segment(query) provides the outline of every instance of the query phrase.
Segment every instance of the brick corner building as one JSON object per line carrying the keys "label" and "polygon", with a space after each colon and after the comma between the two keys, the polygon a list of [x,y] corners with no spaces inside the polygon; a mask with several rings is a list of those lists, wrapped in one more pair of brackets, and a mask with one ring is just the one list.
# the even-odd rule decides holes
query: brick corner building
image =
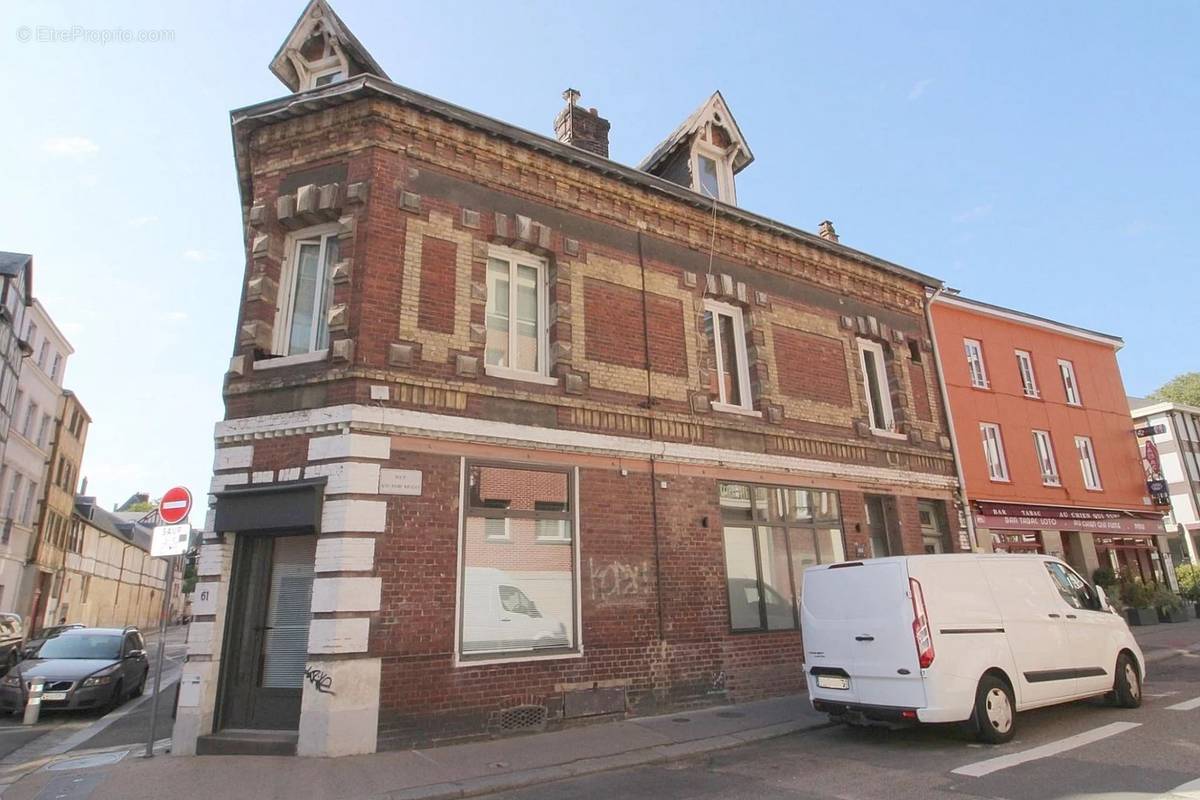
{"label": "brick corner building", "polygon": [[1163,555],[1167,552],[1161,513],[1151,503],[1116,356],[1123,343],[1120,338],[946,293],[933,302],[932,315],[955,429],[959,461],[981,551],[1036,552],[1062,557],[1088,580],[1101,565],[1149,581],[1169,581]]}
{"label": "brick corner building", "polygon": [[550,139],[393,84],[323,0],[313,0],[271,64],[293,94],[232,112],[247,258],[234,351],[225,382],[226,418],[217,425],[213,486],[174,735],[175,753],[261,751],[337,756],[470,735],[526,730],[679,706],[737,701],[795,690],[803,684],[797,594],[804,566],[849,557],[964,549],[949,433],[942,409],[925,302],[939,281],[840,244],[829,223],[816,236],[736,207],[735,180],[754,158],[722,95],[713,94],[635,169],[606,158],[609,123],[570,89]]}

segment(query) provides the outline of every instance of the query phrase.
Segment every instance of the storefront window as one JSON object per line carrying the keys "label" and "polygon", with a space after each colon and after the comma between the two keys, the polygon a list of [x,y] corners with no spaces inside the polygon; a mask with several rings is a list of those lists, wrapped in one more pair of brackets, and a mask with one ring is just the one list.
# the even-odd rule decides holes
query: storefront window
{"label": "storefront window", "polygon": [[736,631],[795,629],[799,625],[798,606],[804,569],[812,565],[844,560],[845,554],[837,496],[835,492],[779,487],[755,486],[737,483],[721,483],[718,488],[722,512],[731,626]]}
{"label": "storefront window", "polygon": [[536,654],[576,648],[575,600],[578,577],[574,536],[573,473],[566,470],[479,464],[468,464],[463,539],[463,570],[460,580],[461,636],[459,645],[461,655]]}
{"label": "storefront window", "polygon": [[1043,553],[1040,533],[1022,533],[992,532],[993,553]]}

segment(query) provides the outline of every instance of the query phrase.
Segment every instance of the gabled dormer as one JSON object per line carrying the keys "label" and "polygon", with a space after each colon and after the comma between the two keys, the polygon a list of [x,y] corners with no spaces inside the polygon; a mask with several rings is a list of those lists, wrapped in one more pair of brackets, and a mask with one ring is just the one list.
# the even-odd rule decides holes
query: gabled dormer
{"label": "gabled dormer", "polygon": [[753,155],[719,91],[694,112],[639,165],[640,169],[691,189],[705,196],[736,205],[735,175],[753,161]]}
{"label": "gabled dormer", "polygon": [[271,70],[293,93],[319,88],[361,74],[372,74],[386,79],[387,75],[332,9],[325,0],[311,0],[269,65]]}

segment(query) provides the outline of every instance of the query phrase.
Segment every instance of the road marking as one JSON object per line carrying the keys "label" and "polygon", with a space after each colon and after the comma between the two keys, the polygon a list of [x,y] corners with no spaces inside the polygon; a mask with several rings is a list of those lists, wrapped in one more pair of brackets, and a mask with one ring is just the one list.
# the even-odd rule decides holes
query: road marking
{"label": "road marking", "polygon": [[1178,703],[1173,705],[1167,706],[1167,710],[1182,711],[1188,711],[1200,708],[1200,697]]}
{"label": "road marking", "polygon": [[1031,761],[1045,758],[1099,741],[1141,726],[1141,723],[1117,722],[1027,750],[970,764],[954,769],[951,773],[973,777],[980,777]]}

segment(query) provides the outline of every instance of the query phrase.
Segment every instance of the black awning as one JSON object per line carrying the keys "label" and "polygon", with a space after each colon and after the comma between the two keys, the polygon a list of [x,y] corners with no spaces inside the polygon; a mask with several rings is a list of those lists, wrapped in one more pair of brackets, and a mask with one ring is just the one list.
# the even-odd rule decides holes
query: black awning
{"label": "black awning", "polygon": [[230,489],[216,494],[214,532],[221,533],[295,534],[319,533],[326,478],[317,479]]}

